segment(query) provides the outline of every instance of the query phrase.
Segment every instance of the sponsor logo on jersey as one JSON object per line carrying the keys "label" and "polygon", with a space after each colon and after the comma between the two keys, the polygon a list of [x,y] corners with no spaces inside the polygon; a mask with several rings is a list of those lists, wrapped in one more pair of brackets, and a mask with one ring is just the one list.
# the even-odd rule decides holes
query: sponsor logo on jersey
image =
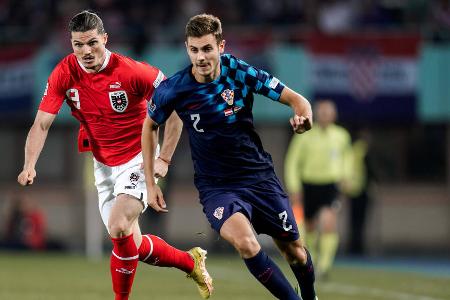
{"label": "sponsor logo on jersey", "polygon": [[125,111],[129,103],[127,95],[125,91],[112,91],[114,92],[109,92],[109,96],[111,105],[113,109],[117,112],[121,113]]}
{"label": "sponsor logo on jersey", "polygon": [[216,217],[219,220],[221,220],[223,216],[224,208],[225,207],[217,207],[214,212],[213,214],[215,218]]}
{"label": "sponsor logo on jersey", "polygon": [[229,109],[224,110],[224,114],[225,116],[229,116],[233,114],[233,109],[231,108],[227,108]]}
{"label": "sponsor logo on jersey", "polygon": [[109,84],[109,88],[112,89],[117,89],[121,87],[121,82],[117,81],[113,82],[112,82]]}
{"label": "sponsor logo on jersey", "polygon": [[229,105],[233,105],[234,99],[234,91],[229,89],[225,89],[221,94],[221,95],[224,100]]}
{"label": "sponsor logo on jersey", "polygon": [[273,77],[269,84],[269,86],[271,89],[275,89],[279,83],[280,82],[279,79],[278,79],[275,77]]}
{"label": "sponsor logo on jersey", "polygon": [[160,70],[158,74],[158,75],[154,82],[153,83],[154,88],[157,88],[163,80],[164,79],[164,75]]}

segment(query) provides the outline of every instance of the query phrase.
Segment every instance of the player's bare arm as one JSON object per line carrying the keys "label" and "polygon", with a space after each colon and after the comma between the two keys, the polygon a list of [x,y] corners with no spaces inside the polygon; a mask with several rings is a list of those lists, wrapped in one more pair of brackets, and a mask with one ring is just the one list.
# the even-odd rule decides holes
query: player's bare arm
{"label": "player's bare arm", "polygon": [[36,176],[35,166],[41,152],[45,143],[48,131],[56,116],[57,115],[52,114],[39,110],[37,113],[35,120],[29,132],[26,140],[25,149],[25,153],[24,166],[22,172],[18,176],[18,182],[23,186],[34,184],[33,183]]}
{"label": "player's bare arm", "polygon": [[148,205],[158,212],[168,212],[161,190],[154,180],[155,174],[154,170],[155,166],[155,154],[158,141],[158,131],[159,125],[153,121],[148,115],[145,120],[143,125],[141,142],[142,146],[142,151],[147,192],[147,199]]}
{"label": "player's bare arm", "polygon": [[294,112],[294,116],[290,120],[291,125],[294,131],[295,132],[300,134],[305,132],[311,129],[313,121],[312,115],[312,111],[311,106],[308,100],[299,94],[287,87],[285,87],[282,92],[280,98],[280,102],[290,106]]}
{"label": "player's bare arm", "polygon": [[164,137],[159,157],[155,162],[154,172],[156,178],[165,177],[168,171],[168,167],[179,140],[182,130],[183,124],[181,120],[178,116],[175,110],[167,120],[165,124]]}

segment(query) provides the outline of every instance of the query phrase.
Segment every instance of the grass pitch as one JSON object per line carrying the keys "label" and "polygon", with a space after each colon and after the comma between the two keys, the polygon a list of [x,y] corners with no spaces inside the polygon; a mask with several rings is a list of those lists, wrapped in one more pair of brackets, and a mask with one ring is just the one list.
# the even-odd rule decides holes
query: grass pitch
{"label": "grass pitch", "polygon": [[[83,257],[66,255],[11,253],[0,252],[0,300],[108,300],[113,298],[110,284],[109,265],[107,258],[98,262],[90,262]],[[316,283],[320,300],[450,300],[450,276],[429,273],[411,272],[393,268],[371,267],[355,264],[338,263],[328,281]],[[208,269],[214,280],[215,292],[211,299],[216,300],[274,299],[251,275],[237,255],[221,256],[210,253],[207,262]],[[191,279],[186,279],[183,273],[175,269],[161,268],[140,264],[138,268],[131,299],[136,300],[163,299],[172,300],[181,300],[200,299],[195,286]],[[287,264],[279,260],[279,264],[291,282],[296,282]]]}

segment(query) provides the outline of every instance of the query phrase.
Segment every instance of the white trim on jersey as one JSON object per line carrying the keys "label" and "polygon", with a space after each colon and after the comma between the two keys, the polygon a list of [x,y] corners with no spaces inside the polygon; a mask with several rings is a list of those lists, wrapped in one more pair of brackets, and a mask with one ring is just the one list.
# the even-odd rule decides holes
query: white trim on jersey
{"label": "white trim on jersey", "polygon": [[157,88],[161,82],[165,79],[165,76],[161,70],[159,70],[157,77],[154,81],[153,84],[154,88]]}

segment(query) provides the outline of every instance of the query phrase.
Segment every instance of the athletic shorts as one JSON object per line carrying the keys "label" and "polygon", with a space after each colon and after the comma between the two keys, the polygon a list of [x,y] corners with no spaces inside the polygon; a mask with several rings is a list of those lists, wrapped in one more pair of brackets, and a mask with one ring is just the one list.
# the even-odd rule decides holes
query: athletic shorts
{"label": "athletic shorts", "polygon": [[314,218],[322,207],[331,207],[337,200],[338,194],[338,190],[336,184],[312,185],[314,184],[303,184],[303,197],[304,215],[306,219],[310,219]]}
{"label": "athletic shorts", "polygon": [[[140,153],[129,161],[121,165],[112,167],[105,165],[94,158],[94,170],[95,184],[98,192],[99,208],[102,220],[107,229],[108,227],[108,221],[111,209],[115,201],[116,196],[120,194],[126,194],[135,197],[137,200],[142,202],[143,208],[142,212],[144,212],[148,206],[147,201],[147,196],[144,172],[144,170],[140,167],[143,162],[142,153]],[[157,152],[159,154],[159,146]]]}
{"label": "athletic shorts", "polygon": [[199,191],[200,195],[200,202],[203,207],[203,211],[207,218],[212,228],[219,233],[221,228],[225,221],[235,213],[240,212],[246,216],[249,220],[258,234],[263,233],[281,241],[296,241],[299,237],[299,233],[290,203],[288,197],[284,191],[277,177],[274,176],[266,180],[252,185],[239,188],[221,189],[215,189],[204,191]]}

